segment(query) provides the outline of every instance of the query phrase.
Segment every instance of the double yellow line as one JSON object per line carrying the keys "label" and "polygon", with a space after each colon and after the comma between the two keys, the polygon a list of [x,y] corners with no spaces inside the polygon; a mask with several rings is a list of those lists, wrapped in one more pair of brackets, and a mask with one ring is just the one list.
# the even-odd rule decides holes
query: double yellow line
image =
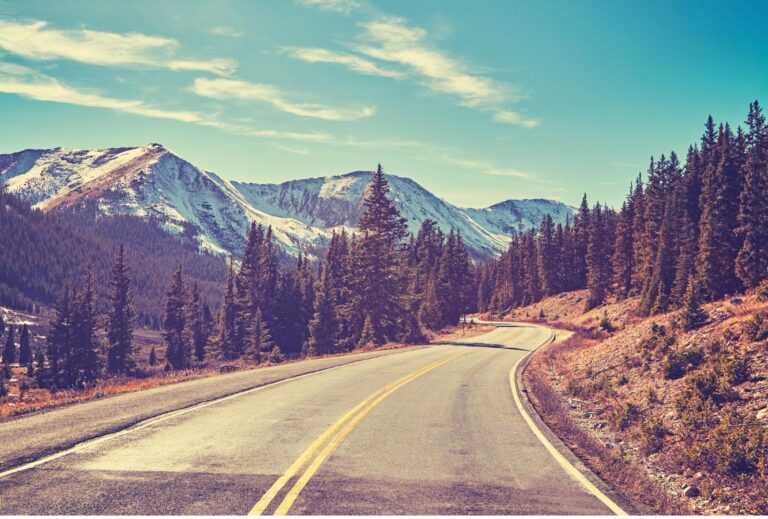
{"label": "double yellow line", "polygon": [[375,406],[402,387],[415,379],[436,368],[471,352],[470,350],[432,363],[386,386],[373,394],[344,415],[313,442],[275,482],[249,512],[249,515],[261,515],[290,480],[295,476],[309,463],[306,469],[285,496],[280,504],[275,510],[274,515],[286,515],[303,489],[325,461],[351,432],[354,428]]}

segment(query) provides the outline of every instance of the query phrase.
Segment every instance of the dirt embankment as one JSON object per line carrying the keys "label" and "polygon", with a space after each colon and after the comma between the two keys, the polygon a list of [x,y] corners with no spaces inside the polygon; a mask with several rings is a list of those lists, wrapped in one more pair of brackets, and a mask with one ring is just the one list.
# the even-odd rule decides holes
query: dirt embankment
{"label": "dirt embankment", "polygon": [[552,297],[506,316],[511,320],[537,320],[578,331],[570,340],[549,346],[534,357],[524,375],[535,404],[545,420],[594,471],[652,512],[719,514],[768,513],[768,304],[752,296],[721,301],[704,306],[710,321],[698,330],[683,331],[677,312],[643,319],[634,314],[637,300],[631,299],[584,312],[584,290]]}

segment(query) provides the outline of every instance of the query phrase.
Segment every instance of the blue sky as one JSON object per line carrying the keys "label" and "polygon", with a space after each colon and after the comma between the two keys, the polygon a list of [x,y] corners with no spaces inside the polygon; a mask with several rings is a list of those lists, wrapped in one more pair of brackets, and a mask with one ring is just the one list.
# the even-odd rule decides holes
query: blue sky
{"label": "blue sky", "polygon": [[0,153],[46,147],[103,148],[160,142],[197,165],[234,180],[272,182],[372,168],[380,161],[388,172],[410,177],[449,201],[464,206],[484,206],[509,198],[552,197],[576,205],[585,190],[592,199],[618,205],[635,175],[646,168],[649,157],[674,150],[684,156],[688,144],[699,138],[706,115],[736,124],[743,122],[750,101],[768,92],[768,2],[464,1],[336,0],[152,1],[0,1]]}

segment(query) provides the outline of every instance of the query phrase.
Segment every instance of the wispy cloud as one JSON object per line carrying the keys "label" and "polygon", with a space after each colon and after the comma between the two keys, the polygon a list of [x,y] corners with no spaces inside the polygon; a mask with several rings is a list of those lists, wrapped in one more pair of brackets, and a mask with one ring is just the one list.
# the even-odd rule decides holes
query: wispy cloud
{"label": "wispy cloud", "polygon": [[267,103],[284,112],[299,116],[335,121],[348,121],[369,117],[375,113],[375,108],[368,106],[353,109],[332,107],[318,104],[293,102],[288,100],[286,94],[273,85],[254,83],[240,80],[197,78],[190,89],[198,95],[221,100],[259,101]]}
{"label": "wispy cloud", "polygon": [[209,29],[208,32],[215,35],[220,36],[232,38],[240,38],[245,36],[245,33],[237,30],[229,26],[214,26]]}
{"label": "wispy cloud", "polygon": [[512,168],[500,167],[494,164],[485,161],[458,157],[448,154],[442,153],[428,159],[480,173],[491,176],[508,177],[530,180],[534,178],[530,173]]}
{"label": "wispy cloud", "polygon": [[356,55],[346,53],[342,53],[320,48],[287,47],[282,50],[292,57],[306,62],[315,63],[330,63],[343,65],[352,70],[363,74],[398,79],[403,79],[406,75],[401,72],[384,68],[372,61]]}
{"label": "wispy cloud", "polygon": [[50,28],[45,21],[36,21],[25,23],[0,18],[0,47],[8,52],[33,60],[50,60],[63,59],[101,66],[117,66],[162,68],[178,71],[202,71],[220,75],[229,75],[236,67],[236,62],[230,59],[216,58],[204,60],[191,59],[177,56],[180,43],[174,39],[137,33],[118,33],[95,31],[86,29],[64,30]]}
{"label": "wispy cloud", "polygon": [[151,118],[171,120],[216,128],[229,133],[271,139],[280,139],[304,142],[327,142],[332,140],[332,136],[322,133],[288,132],[270,129],[260,129],[219,120],[196,112],[180,110],[169,110],[152,106],[143,101],[109,97],[97,92],[81,90],[63,83],[57,79],[40,73],[30,68],[15,64],[0,62],[0,93],[16,95],[34,100],[105,109]]}
{"label": "wispy cloud", "polygon": [[519,99],[520,95],[514,88],[472,71],[468,65],[443,51],[432,47],[426,42],[427,32],[421,28],[409,26],[401,17],[386,17],[363,24],[365,31],[363,38],[366,43],[356,46],[357,51],[369,57],[406,66],[417,76],[421,78],[423,84],[434,92],[455,97],[462,106],[493,112],[505,122],[510,122],[510,112],[503,109],[504,103]]}
{"label": "wispy cloud", "polygon": [[503,110],[495,113],[493,119],[497,122],[507,124],[520,126],[528,128],[533,128],[540,125],[541,121],[537,119],[529,119],[517,112],[508,110]]}
{"label": "wispy cloud", "polygon": [[344,13],[348,13],[360,7],[360,3],[355,0],[297,0],[297,3],[309,7],[315,7],[323,10]]}
{"label": "wispy cloud", "polygon": [[[515,88],[474,71],[470,65],[429,43],[427,30],[410,25],[402,18],[389,16],[362,23],[363,31],[357,44],[352,46],[354,53],[342,53],[322,48],[287,47],[282,50],[294,58],[313,63],[329,63],[340,64],[359,73],[397,79],[414,78],[432,92],[452,97],[457,100],[460,105],[493,114],[493,118],[496,122],[530,128],[540,125],[541,121],[508,109],[506,105],[525,97]],[[405,67],[404,71],[381,67],[380,61]]]}

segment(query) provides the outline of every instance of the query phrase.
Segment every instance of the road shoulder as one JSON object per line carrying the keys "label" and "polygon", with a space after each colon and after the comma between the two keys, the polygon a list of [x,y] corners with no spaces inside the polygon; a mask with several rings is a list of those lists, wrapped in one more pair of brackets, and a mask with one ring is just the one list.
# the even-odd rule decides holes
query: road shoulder
{"label": "road shoulder", "polygon": [[118,395],[21,416],[4,422],[0,428],[0,471],[6,471],[13,468],[71,448],[81,443],[132,427],[148,420],[248,391],[352,364],[385,356],[428,348],[432,345],[357,353],[341,356],[311,359],[287,364],[241,371],[166,385],[150,389]]}
{"label": "road shoulder", "polygon": [[[517,395],[516,401],[531,421],[530,425],[532,429],[536,428],[545,439],[540,439],[546,446],[547,441],[565,460],[556,460],[565,468],[568,463],[581,477],[570,474],[577,479],[594,495],[610,508],[618,515],[634,514],[641,513],[633,503],[620,492],[609,485],[600,478],[581,461],[573,452],[550,428],[541,417],[530,399],[529,394],[530,389],[526,386],[524,375],[525,370],[535,355],[552,344],[559,341],[556,334],[570,332],[552,329],[554,335],[546,342],[521,359],[510,371],[511,390]],[[590,483],[595,489],[588,488]]]}

